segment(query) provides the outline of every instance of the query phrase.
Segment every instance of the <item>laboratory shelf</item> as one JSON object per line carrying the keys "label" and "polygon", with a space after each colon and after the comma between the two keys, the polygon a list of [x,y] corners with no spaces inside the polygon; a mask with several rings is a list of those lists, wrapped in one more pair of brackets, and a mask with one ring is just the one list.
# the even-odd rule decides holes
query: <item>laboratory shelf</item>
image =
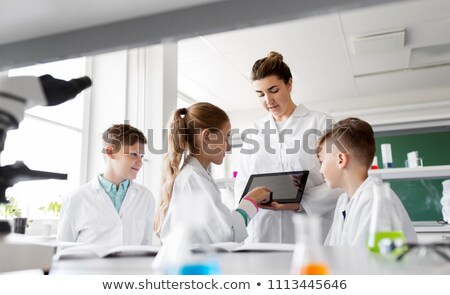
{"label": "laboratory shelf", "polygon": [[[390,180],[413,179],[422,179],[445,178],[450,178],[450,165],[439,165],[437,166],[428,166],[413,168],[393,168],[383,169],[369,170],[369,175],[379,177],[383,180]],[[221,188],[233,188],[235,180],[234,178],[223,178],[215,180],[217,185]]]}
{"label": "laboratory shelf", "polygon": [[[450,178],[450,165],[440,165],[436,166],[428,166],[413,168],[393,168],[383,169],[369,170],[369,175],[379,177],[384,180],[418,179]],[[234,178],[223,178],[215,180],[217,185],[221,188],[233,188],[235,180]]]}
{"label": "laboratory shelf", "polygon": [[450,226],[449,224],[445,224],[439,223],[435,221],[412,221],[413,225],[416,232],[433,232],[446,233],[450,233]]}
{"label": "laboratory shelf", "polygon": [[391,168],[385,169],[369,170],[369,175],[374,176],[380,177],[384,180],[411,179],[420,179],[443,178],[450,178],[450,165],[440,165],[438,166],[428,166],[413,168]]}

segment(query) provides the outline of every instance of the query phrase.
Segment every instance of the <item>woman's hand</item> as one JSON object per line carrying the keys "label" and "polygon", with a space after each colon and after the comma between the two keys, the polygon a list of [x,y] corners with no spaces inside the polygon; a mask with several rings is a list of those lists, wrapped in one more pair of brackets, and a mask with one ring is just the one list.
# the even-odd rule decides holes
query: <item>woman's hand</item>
{"label": "woman's hand", "polygon": [[270,194],[271,190],[269,188],[260,186],[262,187],[257,187],[250,191],[244,198],[249,198],[253,200],[261,207],[260,204],[263,203],[268,202],[270,199]]}
{"label": "woman's hand", "polygon": [[269,205],[263,205],[259,204],[259,207],[263,209],[274,210],[274,211],[285,210],[296,211],[300,209],[300,204],[298,203],[281,203],[273,202]]}

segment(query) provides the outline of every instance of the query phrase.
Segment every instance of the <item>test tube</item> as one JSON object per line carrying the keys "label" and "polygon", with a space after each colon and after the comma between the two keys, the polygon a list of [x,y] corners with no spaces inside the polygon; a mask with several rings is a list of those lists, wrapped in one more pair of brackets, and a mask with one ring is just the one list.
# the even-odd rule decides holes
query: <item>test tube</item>
{"label": "test tube", "polygon": [[382,156],[383,166],[385,168],[393,168],[392,152],[391,148],[391,144],[382,144],[381,147]]}

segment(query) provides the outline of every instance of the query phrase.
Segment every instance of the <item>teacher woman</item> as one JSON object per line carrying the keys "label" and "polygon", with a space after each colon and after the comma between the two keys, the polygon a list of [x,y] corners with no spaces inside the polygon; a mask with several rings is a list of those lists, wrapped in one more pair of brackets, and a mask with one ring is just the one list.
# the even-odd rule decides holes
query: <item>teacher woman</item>
{"label": "teacher woman", "polygon": [[253,124],[251,128],[245,131],[244,143],[240,155],[240,164],[235,185],[235,200],[240,199],[251,174],[309,170],[309,176],[301,203],[280,204],[275,202],[268,206],[259,205],[263,209],[247,226],[249,236],[245,242],[295,243],[295,233],[292,218],[293,214],[315,214],[321,216],[323,221],[322,237],[326,236],[331,225],[336,202],[341,191],[329,189],[325,183],[322,175],[319,171],[320,164],[316,154],[317,139],[332,122],[332,118],[320,112],[311,110],[300,104],[296,105],[291,98],[292,82],[292,74],[280,53],[270,52],[267,57],[258,60],[254,63],[251,76],[256,94],[261,105],[269,113],[265,118]]}

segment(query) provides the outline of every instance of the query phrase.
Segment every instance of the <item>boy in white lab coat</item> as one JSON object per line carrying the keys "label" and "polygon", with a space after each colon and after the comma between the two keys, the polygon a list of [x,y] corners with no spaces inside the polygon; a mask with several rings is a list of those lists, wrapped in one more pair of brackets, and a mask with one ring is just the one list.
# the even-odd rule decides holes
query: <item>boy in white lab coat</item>
{"label": "boy in white lab coat", "polygon": [[118,124],[110,127],[103,134],[103,151],[105,162],[105,172],[98,175],[90,182],[77,189],[68,196],[63,203],[59,220],[58,235],[58,241],[78,242],[110,246],[152,244],[152,227],[155,209],[155,201],[151,192],[143,186],[133,182],[142,166],[142,160],[144,153],[144,146],[147,142],[143,132],[127,124]]}
{"label": "boy in white lab coat", "polygon": [[[345,191],[339,198],[337,203],[332,225],[324,245],[337,246],[366,246],[369,230],[370,221],[373,204],[372,186],[381,182],[378,178],[368,176],[368,172],[374,157],[376,148],[373,130],[368,123],[356,118],[348,118],[338,122],[320,138],[318,148],[318,156],[321,163],[321,171],[327,184],[332,188],[340,188]],[[408,242],[417,242],[417,236],[414,230],[410,219],[402,203],[396,194],[390,189],[392,206],[392,211],[388,214],[395,214],[400,221],[401,228]]]}

